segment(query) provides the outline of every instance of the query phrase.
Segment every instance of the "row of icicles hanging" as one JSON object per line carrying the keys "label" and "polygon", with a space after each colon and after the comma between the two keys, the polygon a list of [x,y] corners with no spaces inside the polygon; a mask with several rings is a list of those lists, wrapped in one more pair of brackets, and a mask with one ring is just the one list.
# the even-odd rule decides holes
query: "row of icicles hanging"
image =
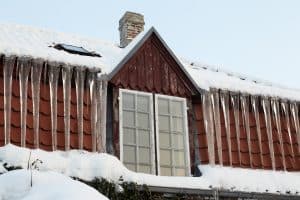
{"label": "row of icicles hanging", "polygon": [[[215,162],[215,138],[216,136],[217,152],[221,166],[223,163],[223,156],[220,115],[220,108],[223,111],[227,143],[229,152],[232,152],[231,141],[232,134],[230,130],[230,112],[229,107],[232,107],[233,112],[239,158],[241,158],[240,131],[240,118],[239,114],[241,109],[242,114],[243,126],[245,130],[247,138],[247,143],[249,151],[250,163],[251,167],[253,167],[253,160],[251,152],[251,135],[249,121],[249,108],[251,108],[254,115],[256,126],[256,130],[258,138],[260,154],[260,159],[262,163],[262,166],[264,166],[262,141],[259,110],[259,97],[240,94],[232,94],[226,91],[212,90],[202,95],[202,102],[205,130],[207,137],[209,159],[209,163],[214,166]],[[286,170],[285,154],[282,134],[280,106],[283,114],[287,128],[289,143],[291,146],[292,156],[295,160],[295,155],[292,138],[290,116],[292,119],[292,123],[294,123],[298,144],[300,144],[300,136],[298,109],[297,103],[293,102],[290,103],[274,98],[261,97],[261,101],[268,140],[268,145],[271,157],[272,169],[276,169],[274,146],[273,145],[272,122],[272,116],[275,121],[280,145],[280,151],[284,170]],[[229,153],[229,163],[232,167],[232,154]],[[300,153],[300,145],[298,145],[298,150]],[[241,167],[241,159],[239,159],[240,165]]]}
{"label": "row of icicles hanging", "polygon": [[5,144],[10,143],[11,123],[11,107],[12,85],[13,72],[15,67],[16,74],[19,80],[20,90],[20,99],[21,143],[22,148],[26,146],[26,126],[28,87],[28,80],[30,75],[32,95],[33,119],[34,141],[34,147],[39,149],[39,130],[40,86],[43,71],[44,80],[48,79],[50,91],[51,125],[52,151],[57,149],[57,90],[59,78],[62,77],[63,91],[64,113],[65,150],[70,150],[70,114],[72,73],[75,73],[75,84],[76,90],[77,112],[78,138],[78,148],[83,150],[83,109],[84,105],[83,101],[85,86],[85,80],[88,79],[88,85],[91,105],[91,123],[92,145],[92,151],[104,152],[105,148],[106,132],[105,128],[106,120],[106,108],[107,82],[104,75],[100,76],[98,71],[88,71],[83,67],[73,67],[61,63],[53,62],[45,62],[41,59],[33,59],[29,57],[23,57],[9,56],[3,58],[4,101],[4,124]]}

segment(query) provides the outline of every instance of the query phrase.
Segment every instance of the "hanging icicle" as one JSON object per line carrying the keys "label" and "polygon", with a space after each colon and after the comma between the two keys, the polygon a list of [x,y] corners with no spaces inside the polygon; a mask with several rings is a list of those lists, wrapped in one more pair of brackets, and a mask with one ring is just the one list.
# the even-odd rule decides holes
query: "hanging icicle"
{"label": "hanging icicle", "polygon": [[249,121],[249,96],[244,94],[240,96],[241,100],[242,111],[243,117],[243,123],[247,136],[247,141],[249,152],[250,164],[251,168],[253,167],[252,156],[251,138],[250,126]]}
{"label": "hanging icicle", "polygon": [[279,101],[280,100],[272,98],[274,99],[271,99],[271,105],[273,113],[273,115],[275,119],[276,126],[280,144],[280,148],[282,159],[283,166],[285,171],[286,171],[285,153],[284,151],[283,140],[281,128],[281,123],[279,107]]}
{"label": "hanging icicle", "polygon": [[26,143],[26,129],[27,109],[27,98],[28,82],[28,78],[30,71],[31,63],[31,59],[28,57],[22,57],[18,60],[17,64],[19,71],[19,77],[20,97],[20,115],[21,123],[20,121],[21,129],[21,146],[24,147],[25,147]]}
{"label": "hanging icicle", "polygon": [[33,63],[31,69],[31,83],[32,97],[33,115],[33,119],[34,139],[34,146],[35,148],[39,148],[39,117],[40,97],[40,88],[41,76],[43,68],[43,60],[41,59],[35,59],[37,60],[33,60]]}
{"label": "hanging icicle", "polygon": [[64,123],[65,141],[65,149],[66,151],[70,150],[70,114],[71,96],[71,84],[72,74],[72,70],[71,66],[64,66],[62,69],[62,76],[63,88],[64,106]]}
{"label": "hanging icicle", "polygon": [[102,99],[101,108],[101,114],[100,118],[101,122],[101,127],[100,132],[102,140],[102,148],[103,152],[106,152],[106,125],[107,103],[107,94],[108,80],[107,75],[104,74],[103,76],[102,74],[100,78],[102,83],[101,94]]}
{"label": "hanging icicle", "polygon": [[223,111],[224,118],[226,131],[226,135],[228,147],[229,156],[230,166],[232,166],[232,156],[231,139],[230,121],[229,104],[229,93],[227,91],[223,91],[220,93],[221,97],[221,103]]}
{"label": "hanging icicle", "polygon": [[83,105],[84,107],[83,100],[84,92],[85,74],[85,68],[81,67],[77,67],[75,73],[75,80],[76,90],[77,108],[77,117],[79,144],[79,149],[83,149]]}
{"label": "hanging icicle", "polygon": [[48,67],[48,71],[49,75],[48,74],[49,79],[50,93],[51,113],[51,127],[52,145],[52,149],[53,151],[57,150],[57,87],[60,69],[59,65],[56,63],[49,63]]}
{"label": "hanging icicle", "polygon": [[256,125],[256,129],[258,138],[260,154],[260,158],[262,166],[264,166],[263,154],[262,143],[261,131],[260,122],[259,112],[258,105],[258,97],[256,96],[251,96],[252,111],[254,112],[255,119]]}
{"label": "hanging icicle", "polygon": [[12,79],[13,71],[16,59],[16,57],[15,56],[12,56],[8,57],[4,57],[3,75],[4,85],[4,126],[5,144],[11,143],[10,142],[11,120],[11,106],[12,86]]}
{"label": "hanging icicle", "polygon": [[263,97],[265,98],[262,98],[262,104],[264,112],[265,120],[267,131],[268,140],[270,153],[271,157],[272,169],[274,170],[276,169],[275,160],[275,156],[273,142],[272,129],[271,122],[270,105],[270,101],[267,97]]}
{"label": "hanging icicle", "polygon": [[97,74],[94,72],[89,72],[88,75],[89,86],[90,94],[91,110],[90,108],[91,114],[90,112],[91,118],[91,126],[92,144],[92,151],[95,152],[97,147],[96,140],[97,118],[97,108],[98,110],[97,103],[96,88],[96,84]]}
{"label": "hanging icicle", "polygon": [[281,101],[281,107],[283,111],[286,121],[286,125],[288,133],[289,141],[291,149],[292,157],[294,161],[295,159],[295,155],[293,146],[293,142],[291,133],[290,120],[290,114],[288,104],[286,101]]}
{"label": "hanging icicle", "polygon": [[208,150],[209,160],[209,164],[211,165],[215,165],[215,161],[214,142],[214,129],[213,118],[212,107],[210,99],[210,93],[207,92],[207,93],[202,94],[202,100],[203,116],[205,129],[207,140]]}
{"label": "hanging icicle", "polygon": [[102,82],[100,78],[98,76],[100,75],[97,75],[96,84],[96,89],[97,107],[97,114],[96,131],[96,141],[97,151],[100,152],[104,152],[104,150],[102,144],[101,124],[101,113],[102,95]]}
{"label": "hanging icicle", "polygon": [[240,125],[239,114],[240,110],[239,106],[240,108],[239,101],[239,95],[235,93],[234,93],[232,94],[231,95],[231,101],[234,112],[234,117],[236,133],[237,143],[238,149],[239,161],[240,167],[241,165],[241,155],[240,138]]}
{"label": "hanging icicle", "polygon": [[294,102],[290,104],[292,117],[293,119],[294,126],[296,130],[297,141],[298,145],[298,151],[300,154],[300,130],[299,125],[298,106],[296,102]]}
{"label": "hanging icicle", "polygon": [[218,156],[219,160],[219,164],[222,165],[223,165],[223,157],[222,140],[221,130],[220,117],[220,110],[219,99],[220,101],[218,90],[212,90],[210,94],[212,105],[212,110],[214,119],[214,123],[216,135],[217,147]]}

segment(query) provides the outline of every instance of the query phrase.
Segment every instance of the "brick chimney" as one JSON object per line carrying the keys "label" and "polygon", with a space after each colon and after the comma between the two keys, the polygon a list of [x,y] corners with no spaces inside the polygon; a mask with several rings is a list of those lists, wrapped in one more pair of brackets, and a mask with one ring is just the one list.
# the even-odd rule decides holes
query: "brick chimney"
{"label": "brick chimney", "polygon": [[144,24],[145,24],[144,20],[144,16],[141,14],[127,11],[119,21],[120,41],[120,47],[124,48],[125,47],[141,32],[144,30]]}

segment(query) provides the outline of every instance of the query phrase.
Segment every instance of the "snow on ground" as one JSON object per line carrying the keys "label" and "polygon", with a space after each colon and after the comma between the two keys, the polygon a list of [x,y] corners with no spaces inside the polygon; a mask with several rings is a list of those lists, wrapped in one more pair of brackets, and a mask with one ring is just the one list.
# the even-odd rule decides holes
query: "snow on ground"
{"label": "snow on ground", "polygon": [[31,178],[30,171],[25,169],[21,170],[16,170],[8,172],[0,176],[0,199],[3,200],[44,200],[51,200],[55,199],[62,200],[80,200],[84,199],[95,200],[106,200],[108,199],[93,188],[86,185],[78,181],[76,181],[62,174],[55,172],[45,172],[33,171],[32,181],[32,187],[30,186]]}
{"label": "snow on ground", "polygon": [[[300,172],[289,172],[243,169],[217,166],[213,167],[208,165],[200,165],[199,167],[203,175],[200,177],[176,177],[158,176],[133,172],[126,169],[122,163],[115,157],[104,153],[100,154],[83,151],[75,150],[68,152],[58,151],[52,152],[48,152],[41,150],[31,150],[31,162],[37,159],[44,161],[39,167],[41,172],[52,170],[68,176],[77,177],[86,180],[91,180],[96,177],[103,178],[116,183],[120,183],[121,179],[128,182],[134,182],[138,184],[144,184],[152,186],[175,187],[181,188],[204,189],[217,188],[227,190],[251,192],[263,192],[278,193],[277,190],[284,194],[289,191],[293,194],[300,191]],[[10,144],[0,148],[0,159],[2,164],[7,163],[13,166],[21,166],[26,169],[30,153],[29,149],[18,147]]]}

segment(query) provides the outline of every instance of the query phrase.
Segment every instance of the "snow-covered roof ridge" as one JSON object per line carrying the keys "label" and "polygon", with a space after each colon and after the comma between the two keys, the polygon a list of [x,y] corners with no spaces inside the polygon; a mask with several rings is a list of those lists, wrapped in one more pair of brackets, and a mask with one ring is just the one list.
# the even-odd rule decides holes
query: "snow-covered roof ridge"
{"label": "snow-covered roof ridge", "polygon": [[211,65],[199,62],[195,62],[182,58],[179,59],[183,64],[189,73],[196,82],[201,89],[208,90],[215,88],[235,92],[247,93],[253,95],[265,96],[277,98],[286,99],[294,101],[300,101],[300,90],[289,88],[279,84],[264,80],[255,78],[245,75],[243,75],[224,69],[224,67],[219,65]]}

